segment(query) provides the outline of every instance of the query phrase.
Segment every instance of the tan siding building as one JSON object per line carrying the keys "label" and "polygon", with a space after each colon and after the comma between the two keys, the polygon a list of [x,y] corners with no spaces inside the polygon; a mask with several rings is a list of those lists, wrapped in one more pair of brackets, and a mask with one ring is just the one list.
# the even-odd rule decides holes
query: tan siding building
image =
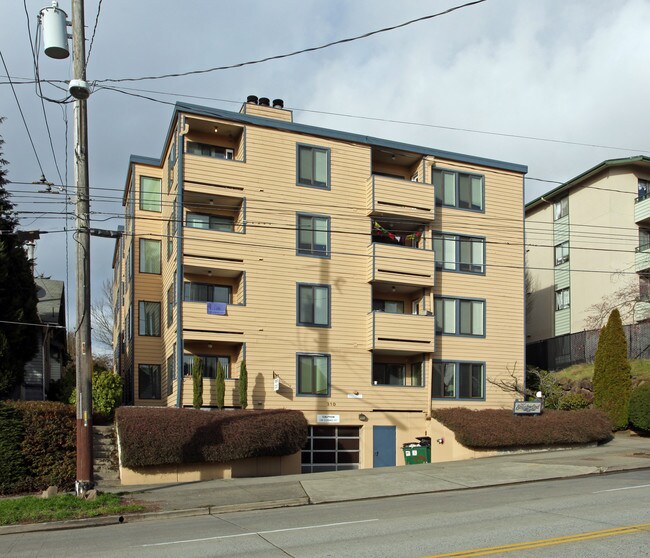
{"label": "tan siding building", "polygon": [[511,406],[512,398],[488,382],[514,371],[521,377],[524,363],[523,166],[293,123],[292,111],[248,101],[239,113],[177,103],[160,160],[132,156],[125,186],[126,233],[116,248],[114,291],[120,306],[115,332],[118,368],[132,387],[132,402],[137,405],[191,406],[192,402],[191,361],[197,355],[204,363],[204,407],[215,408],[214,379],[218,365],[226,370],[226,408],[239,406],[237,383],[242,362],[248,367],[249,409],[286,408],[302,410],[311,426],[302,461],[303,472],[403,464],[401,444],[422,436],[435,436],[445,430],[431,418],[431,408],[462,405],[475,408]]}

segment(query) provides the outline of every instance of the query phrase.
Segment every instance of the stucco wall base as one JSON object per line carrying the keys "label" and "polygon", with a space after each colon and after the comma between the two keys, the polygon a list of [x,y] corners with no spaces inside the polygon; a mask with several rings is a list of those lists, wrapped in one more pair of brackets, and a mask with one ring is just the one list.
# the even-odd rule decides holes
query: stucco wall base
{"label": "stucco wall base", "polygon": [[219,479],[252,477],[275,476],[294,474],[299,474],[301,465],[300,452],[288,456],[253,458],[238,460],[227,463],[201,463],[130,468],[120,466],[121,485],[160,484]]}
{"label": "stucco wall base", "polygon": [[499,452],[486,450],[472,450],[462,445],[456,440],[454,432],[449,429],[437,421],[433,419],[430,422],[429,430],[432,440],[431,460],[433,463],[453,461],[495,456]]}

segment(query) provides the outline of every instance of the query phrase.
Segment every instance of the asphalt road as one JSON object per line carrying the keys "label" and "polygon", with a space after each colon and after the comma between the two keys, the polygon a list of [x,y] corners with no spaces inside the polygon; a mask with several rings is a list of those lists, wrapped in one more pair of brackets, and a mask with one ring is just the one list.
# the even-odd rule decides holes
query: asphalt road
{"label": "asphalt road", "polygon": [[650,556],[650,471],[635,471],[628,473],[442,493],[260,511],[142,522],[77,530],[0,536],[0,556],[37,557],[127,556],[132,557],[339,557],[405,557],[440,556],[611,557],[622,558]]}

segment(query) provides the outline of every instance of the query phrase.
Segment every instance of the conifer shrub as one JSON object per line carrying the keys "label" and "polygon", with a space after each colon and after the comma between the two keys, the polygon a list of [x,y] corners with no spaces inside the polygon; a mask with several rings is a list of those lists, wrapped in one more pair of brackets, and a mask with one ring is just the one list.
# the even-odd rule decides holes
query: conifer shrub
{"label": "conifer shrub", "polygon": [[255,411],[235,410],[206,412],[188,408],[165,408],[121,407],[115,413],[120,446],[122,464],[127,467],[174,465],[186,463],[221,463],[243,458],[290,455],[297,452],[305,445],[307,434],[307,422],[301,411],[287,410],[271,410]]}
{"label": "conifer shrub", "polygon": [[192,362],[192,372],[193,394],[193,408],[200,409],[203,404],[203,362],[201,358],[195,355]]}
{"label": "conifer shrub", "polygon": [[225,371],[223,366],[219,360],[217,365],[215,385],[216,403],[218,409],[223,409],[225,404]]}
{"label": "conifer shrub", "polygon": [[568,392],[559,400],[558,407],[559,410],[567,410],[565,411],[583,409],[590,407],[590,402],[584,394],[575,392]]}
{"label": "conifer shrub", "polygon": [[247,395],[248,385],[248,377],[247,368],[245,360],[242,360],[240,367],[240,371],[238,387],[239,395],[239,403],[242,409],[246,409],[248,405],[248,399]]}
{"label": "conifer shrub", "polygon": [[632,392],[629,405],[629,416],[631,427],[650,434],[650,384],[645,383],[639,386]]}
{"label": "conifer shrub", "polygon": [[593,377],[594,393],[594,405],[608,414],[615,430],[625,429],[628,425],[629,415],[629,402],[631,391],[631,383],[630,366],[627,356],[627,343],[621,320],[619,311],[614,308],[606,325],[601,331],[594,362],[594,373]]}
{"label": "conifer shrub", "polygon": [[612,423],[605,413],[596,409],[586,409],[571,411],[545,410],[540,416],[515,416],[511,410],[501,409],[472,410],[465,408],[436,409],[432,413],[432,417],[454,432],[457,441],[468,448],[485,450],[508,449],[545,446],[546,447],[590,443],[601,443],[612,439]]}

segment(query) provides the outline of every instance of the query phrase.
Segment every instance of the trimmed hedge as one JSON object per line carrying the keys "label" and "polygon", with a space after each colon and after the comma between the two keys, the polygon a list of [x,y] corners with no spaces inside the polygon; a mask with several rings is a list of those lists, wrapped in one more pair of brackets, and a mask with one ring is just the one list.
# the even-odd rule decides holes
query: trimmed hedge
{"label": "trimmed hedge", "polygon": [[462,408],[433,410],[432,417],[453,431],[458,442],[471,449],[503,449],[601,442],[609,441],[612,437],[612,422],[603,411],[595,409],[586,409],[570,411],[545,410],[541,416],[514,416],[511,410],[499,409],[473,410]]}
{"label": "trimmed hedge", "polygon": [[[3,463],[0,493],[5,494],[43,490],[52,484],[63,490],[73,489],[76,473],[76,417],[74,407],[63,403],[36,401],[12,401],[0,404],[0,437],[3,454],[2,461],[8,455],[8,463]],[[4,466],[10,468],[12,472],[5,476]],[[18,471],[22,478],[16,478]]]}
{"label": "trimmed hedge", "polygon": [[650,433],[650,384],[642,384],[633,391],[630,399],[629,408],[629,417],[631,425],[636,429]]}
{"label": "trimmed hedge", "polygon": [[127,467],[133,467],[190,463],[221,463],[243,458],[290,455],[300,450],[306,444],[308,424],[301,411],[279,410],[247,411],[243,410],[215,411],[209,412],[185,408],[164,408],[122,407],[116,410],[116,421],[120,443],[122,464]]}

